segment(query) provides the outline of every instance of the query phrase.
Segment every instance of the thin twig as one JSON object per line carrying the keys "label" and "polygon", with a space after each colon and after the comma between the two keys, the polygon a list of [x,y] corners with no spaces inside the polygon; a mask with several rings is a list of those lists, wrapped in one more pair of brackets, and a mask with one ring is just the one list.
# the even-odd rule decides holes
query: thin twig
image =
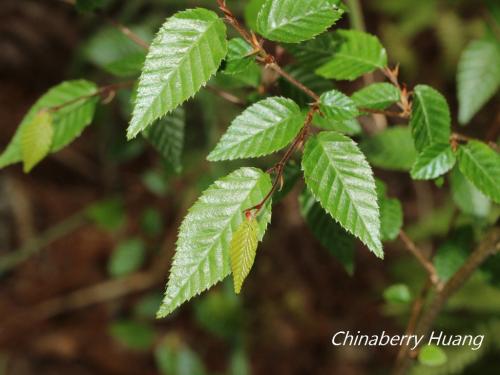
{"label": "thin twig", "polygon": [[422,252],[402,229],[399,234],[399,237],[405,245],[406,249],[413,255],[428,273],[430,278],[431,282],[439,288],[440,286],[440,282],[439,277],[435,268],[433,264],[424,256]]}
{"label": "thin twig", "polygon": [[113,26],[117,29],[128,38],[136,44],[146,50],[150,47],[148,43],[135,33],[129,28],[110,18],[106,17],[106,20]]}
{"label": "thin twig", "polygon": [[212,86],[207,84],[206,88],[225,100],[231,103],[239,106],[244,107],[248,104],[247,103],[238,97],[232,94],[217,87]]}

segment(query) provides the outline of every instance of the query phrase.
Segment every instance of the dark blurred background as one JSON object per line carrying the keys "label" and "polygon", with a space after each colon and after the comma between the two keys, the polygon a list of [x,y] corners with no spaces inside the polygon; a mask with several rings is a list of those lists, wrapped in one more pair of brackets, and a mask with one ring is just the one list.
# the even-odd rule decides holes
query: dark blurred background
{"label": "dark blurred background", "polygon": [[[50,157],[27,176],[16,165],[0,171],[0,374],[324,374],[388,374],[398,348],[331,347],[331,335],[338,330],[402,334],[410,306],[383,300],[383,291],[393,283],[405,283],[415,294],[425,276],[397,240],[386,245],[386,259],[383,263],[358,244],[354,276],[349,276],[338,262],[313,237],[300,216],[297,201],[301,183],[274,208],[272,226],[258,252],[257,262],[240,296],[233,295],[231,279],[187,304],[166,320],[153,319],[162,296],[180,220],[201,190],[217,177],[233,169],[235,165],[208,164],[204,159],[232,118],[240,111],[205,89],[197,99],[188,103],[187,134],[183,173],[175,174],[143,140],[126,143],[125,134],[130,108],[128,92],[120,92],[115,100],[99,110],[93,125],[71,146]],[[197,6],[214,7],[215,1],[137,0],[110,0],[99,14],[77,12],[69,1],[31,0],[1,0],[0,9],[0,150],[6,145],[28,109],[48,88],[66,79],[85,78],[105,85],[118,80],[98,67],[112,54],[115,43],[124,43],[109,18],[131,27],[148,41],[165,19],[177,10]],[[401,63],[401,80],[411,87],[418,83],[430,84],[447,96],[456,123],[456,65],[466,43],[484,34],[487,25],[495,22],[486,0],[369,0],[361,2],[367,31],[377,34],[387,49],[392,64]],[[426,249],[436,247],[446,235],[455,212],[443,192],[431,182],[412,183],[407,174],[377,170],[376,174],[387,182],[391,194],[403,201],[407,232]],[[476,329],[482,317],[500,316],[500,290],[473,279],[453,301],[439,325],[456,331]],[[439,373],[499,374],[499,343],[468,360],[462,352],[453,357],[458,369]],[[499,101],[492,101],[474,119],[475,126],[462,131],[483,139],[497,137],[500,118]],[[229,1],[230,6],[243,18],[246,1]],[[341,86],[351,93],[357,84]],[[338,26],[350,27],[347,16]],[[248,90],[237,87],[236,92],[250,95]],[[422,368],[414,373],[431,374]]]}

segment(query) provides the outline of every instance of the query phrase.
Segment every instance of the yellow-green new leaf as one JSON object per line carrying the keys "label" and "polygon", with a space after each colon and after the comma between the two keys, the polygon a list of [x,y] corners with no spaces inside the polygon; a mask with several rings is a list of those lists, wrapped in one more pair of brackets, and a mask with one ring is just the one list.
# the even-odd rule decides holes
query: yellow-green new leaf
{"label": "yellow-green new leaf", "polygon": [[334,132],[323,132],[311,137],[305,145],[302,163],[306,184],[325,210],[345,229],[360,239],[373,252],[379,257],[383,258],[383,251],[380,236],[380,215],[375,184],[372,171],[363,154],[359,149],[354,141],[344,135]]}
{"label": "yellow-green new leaf", "polygon": [[28,125],[24,127],[21,133],[21,150],[23,161],[23,168],[25,173],[29,172],[49,153],[53,139],[54,134],[53,123],[52,125],[53,117],[49,111],[43,111],[38,113]]}
{"label": "yellow-green new leaf", "polygon": [[[245,219],[242,211],[259,204],[270,190],[272,185],[270,176],[259,169],[251,168],[240,168],[227,176],[214,182],[201,196],[191,208],[181,224],[176,250],[170,273],[169,279],[163,302],[157,315],[163,318],[183,303],[207,289],[223,279],[230,274],[230,246],[233,235]],[[262,239],[271,217],[271,203],[269,200],[258,215],[258,240]]]}
{"label": "yellow-green new leaf", "polygon": [[258,226],[256,218],[251,218],[251,219],[243,221],[239,228],[235,232],[231,241],[230,254],[231,268],[233,276],[234,288],[236,293],[239,294],[244,281],[250,272],[254,262],[258,243]]}
{"label": "yellow-green new leaf", "polygon": [[151,45],[139,82],[138,91],[132,118],[127,133],[129,139],[133,138],[140,132],[145,129],[155,121],[173,110],[200,90],[218,69],[227,52],[226,28],[223,22],[214,12],[199,8],[178,12],[164,23]]}

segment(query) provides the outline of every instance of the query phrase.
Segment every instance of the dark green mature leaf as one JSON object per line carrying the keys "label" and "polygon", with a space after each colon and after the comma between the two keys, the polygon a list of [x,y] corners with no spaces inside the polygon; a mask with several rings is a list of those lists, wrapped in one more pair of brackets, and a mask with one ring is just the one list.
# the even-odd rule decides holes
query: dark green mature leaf
{"label": "dark green mature leaf", "polygon": [[433,258],[433,262],[440,280],[444,282],[448,281],[465,262],[474,244],[474,234],[471,227],[461,227],[453,232],[444,243],[440,245]]}
{"label": "dark green mature leaf", "polygon": [[379,210],[372,171],[364,156],[355,143],[349,138],[336,132],[323,132],[310,138],[306,144],[302,164],[306,183],[315,197],[326,211],[346,229],[360,239],[373,252],[379,257],[383,257],[382,245],[380,241],[380,225]]}
{"label": "dark green mature leaf", "polygon": [[379,200],[380,211],[381,233],[381,241],[391,241],[397,238],[400,231],[403,225],[403,212],[401,204],[398,199],[392,199],[385,197]]}
{"label": "dark green mature leaf", "polygon": [[70,143],[81,134],[84,128],[90,124],[93,118],[97,101],[96,93],[98,89],[93,83],[83,80],[77,80],[75,81],[66,81],[52,88],[35,103],[23,119],[10,143],[0,156],[0,168],[22,161],[21,140],[21,136],[23,129],[31,123],[36,115],[41,111],[63,105],[63,107],[53,113],[53,119],[52,123],[54,131],[50,152],[56,152]]}
{"label": "dark green mature leaf", "polygon": [[357,107],[362,108],[378,110],[383,110],[400,100],[400,91],[393,85],[389,83],[374,83],[354,93],[351,97]]}
{"label": "dark green mature leaf", "polygon": [[310,39],[319,34],[325,31],[339,19],[340,19],[343,13],[337,6],[338,1],[334,0],[266,0],[258,15],[257,24],[258,32],[268,39],[280,42],[296,43]]}
{"label": "dark green mature leaf", "polygon": [[[230,272],[230,262],[229,253],[230,243],[234,233],[244,220],[243,211],[258,204],[271,189],[271,183],[270,176],[260,170],[252,168],[241,168],[212,184],[190,209],[181,226],[177,246],[163,303],[158,313],[158,317],[165,317],[184,302],[212,286],[226,277]],[[264,206],[258,219],[259,223],[259,241],[263,236],[271,217],[270,203]]]}
{"label": "dark green mature leaf", "polygon": [[500,203],[500,155],[485,144],[478,141],[470,141],[465,145],[460,147],[458,157],[460,171],[483,193],[497,203]]}
{"label": "dark green mature leaf", "polygon": [[294,57],[298,65],[311,71],[313,71],[330,60],[332,53],[338,46],[341,41],[336,33],[324,33],[315,38],[303,43],[297,44],[290,44],[285,47]]}
{"label": "dark green mature leaf", "polygon": [[256,218],[251,218],[242,222],[239,228],[235,232],[231,241],[230,252],[230,261],[234,284],[234,289],[236,294],[240,293],[243,283],[250,272],[255,260],[256,252],[258,244],[258,224]]}
{"label": "dark green mature leaf", "polygon": [[140,132],[145,129],[155,121],[173,110],[196,93],[209,79],[217,70],[227,52],[226,27],[216,13],[205,9],[198,8],[179,12],[165,22],[151,44],[139,83],[137,96],[131,122],[129,126],[127,135],[129,139],[133,138]]}
{"label": "dark green mature leaf", "polygon": [[414,90],[414,100],[410,124],[416,149],[421,151],[428,146],[437,143],[448,143],[451,132],[451,120],[449,108],[446,100],[437,90],[425,85],[417,85]]}
{"label": "dark green mature leaf", "polygon": [[375,166],[384,169],[400,171],[409,171],[414,163],[417,155],[409,127],[404,126],[393,126],[361,143],[361,148],[366,155],[370,163]]}
{"label": "dark green mature leaf", "polygon": [[267,155],[279,150],[289,144],[298,133],[302,127],[304,122],[304,116],[297,104],[292,101],[292,100],[280,97],[272,97],[263,100],[249,107],[240,115],[234,120],[215,148],[209,155],[207,159],[211,161],[227,160],[231,160],[239,158],[256,157]]}
{"label": "dark green mature leaf", "polygon": [[40,111],[32,120],[32,121],[23,128],[21,134],[21,151],[24,167],[24,172],[27,173],[31,171],[33,167],[37,165],[50,151],[54,133],[53,122],[53,114],[47,111]]}
{"label": "dark green mature leaf", "polygon": [[498,41],[493,38],[485,38],[471,42],[463,52],[459,62],[457,74],[457,85],[459,105],[459,122],[462,124],[467,124],[476,113],[497,91],[500,86],[500,45]]}
{"label": "dark green mature leaf", "polygon": [[491,209],[491,201],[469,181],[463,176],[458,167],[455,167],[450,175],[452,197],[454,202],[462,212],[479,217],[487,217]]}
{"label": "dark green mature leaf", "polygon": [[91,12],[95,11],[104,6],[104,0],[76,0],[76,4],[75,5],[77,10],[84,12]]}
{"label": "dark green mature leaf", "polygon": [[248,56],[252,51],[252,47],[244,40],[240,38],[234,38],[229,41],[228,46],[228,52],[226,58],[226,64],[224,69],[224,73],[229,74],[242,74],[253,65],[257,64],[252,56]]}
{"label": "dark green mature leaf", "polygon": [[109,329],[111,336],[125,346],[131,349],[138,350],[146,350],[150,348],[153,343],[155,336],[154,328],[151,325],[130,320],[121,320],[119,321],[113,322]]}
{"label": "dark green mature leaf", "polygon": [[328,120],[341,122],[342,121],[350,120],[358,116],[359,114],[357,107],[353,100],[344,94],[339,91],[335,90],[331,90],[321,95],[320,100],[320,108],[322,112]]}
{"label": "dark green mature leaf", "polygon": [[160,154],[167,163],[172,166],[175,171],[178,173],[182,170],[181,157],[184,144],[185,114],[183,108],[177,108],[173,112],[157,122],[143,132],[144,136]]}
{"label": "dark green mature leaf", "polygon": [[413,179],[425,180],[434,179],[446,173],[452,169],[456,162],[456,157],[449,143],[436,143],[424,148],[417,158],[411,170],[411,175]]}
{"label": "dark green mature leaf", "polygon": [[343,41],[334,52],[331,59],[316,70],[316,73],[326,78],[341,80],[353,80],[368,72],[385,67],[387,64],[387,56],[386,51],[375,36],[355,30],[340,30],[336,32]]}
{"label": "dark green mature leaf", "polygon": [[338,259],[349,274],[352,275],[354,271],[354,237],[343,229],[331,216],[327,214],[309,190],[305,189],[299,198],[301,213],[311,231],[320,243],[323,246],[330,251],[332,255]]}

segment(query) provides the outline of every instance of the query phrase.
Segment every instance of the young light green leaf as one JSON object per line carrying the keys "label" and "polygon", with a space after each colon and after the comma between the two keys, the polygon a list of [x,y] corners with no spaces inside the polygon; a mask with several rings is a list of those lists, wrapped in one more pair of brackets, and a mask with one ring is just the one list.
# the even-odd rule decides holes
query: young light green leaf
{"label": "young light green leaf", "polygon": [[24,128],[30,124],[34,118],[40,111],[62,106],[60,109],[54,112],[52,122],[54,133],[51,145],[50,151],[55,153],[70,143],[81,134],[84,128],[90,124],[93,118],[97,101],[96,93],[97,91],[95,84],[84,80],[77,80],[75,81],[66,81],[52,88],[35,103],[23,119],[10,143],[0,156],[0,168],[22,161],[21,140],[21,134]]}
{"label": "young light green leaf", "polygon": [[240,158],[255,157],[263,156],[277,151],[289,144],[298,133],[302,127],[304,122],[304,115],[296,103],[289,99],[278,97],[272,97],[263,100],[249,107],[240,115],[234,120],[213,151],[209,154],[207,159],[211,161],[232,160]]}
{"label": "young light green leaf", "polygon": [[119,244],[112,254],[108,264],[108,270],[111,276],[116,277],[124,276],[138,270],[143,265],[145,258],[145,245],[143,241],[139,239],[131,239]]}
{"label": "young light green leaf", "polygon": [[183,108],[177,108],[173,112],[157,122],[143,132],[144,136],[160,154],[167,163],[172,166],[175,171],[178,173],[182,170],[181,158],[184,142],[185,114]]}
{"label": "young light green leaf", "polygon": [[451,131],[451,120],[449,108],[446,100],[437,90],[425,85],[417,85],[414,90],[414,100],[410,124],[416,149],[421,151],[428,146],[437,143],[448,143]]}
{"label": "young light green leaf", "polygon": [[460,210],[464,213],[483,218],[487,217],[491,209],[491,201],[468,180],[463,176],[458,167],[455,167],[450,175],[451,191],[453,200]]}
{"label": "young light green leaf", "polygon": [[362,142],[361,147],[367,158],[372,165],[384,169],[399,171],[409,171],[414,163],[417,155],[409,127],[404,126],[395,126],[387,129]]}
{"label": "young light green leaf", "polygon": [[434,179],[446,173],[452,169],[456,161],[456,157],[449,143],[436,143],[424,148],[417,158],[411,170],[411,175],[413,179],[424,180]]}
{"label": "young light green leaf", "polygon": [[256,64],[254,57],[248,56],[252,51],[252,47],[244,40],[240,38],[233,38],[228,43],[228,50],[226,58],[226,64],[224,69],[224,73],[229,74],[241,74],[245,72],[251,66]]}
{"label": "young light green leaf", "polygon": [[500,44],[493,38],[485,38],[480,40],[476,40],[470,43],[463,52],[459,62],[457,74],[457,86],[459,105],[459,121],[462,125],[468,123],[481,107],[495,94],[500,86]]}
{"label": "young light green leaf", "polygon": [[227,52],[226,28],[223,22],[214,12],[199,8],[178,12],[166,21],[153,41],[146,59],[139,83],[137,96],[131,122],[129,126],[127,135],[130,140],[158,119],[170,112],[195,94],[209,79],[217,70]]}
{"label": "young light green leaf", "polygon": [[446,363],[447,359],[446,353],[439,347],[435,345],[427,345],[422,347],[419,353],[418,357],[419,363],[429,366],[438,366],[442,365]]}
{"label": "young light green leaf", "polygon": [[233,235],[231,242],[229,255],[230,257],[231,270],[233,275],[234,289],[236,294],[239,294],[244,281],[250,272],[254,263],[258,242],[258,224],[256,218],[251,218],[243,221],[240,226]]}
{"label": "young light green leaf", "polygon": [[403,284],[394,284],[384,290],[383,294],[384,298],[387,302],[393,303],[408,304],[411,300],[411,294],[409,289],[407,285]]}
{"label": "young light green leaf", "polygon": [[366,73],[385,67],[387,64],[387,56],[386,51],[375,36],[355,30],[340,30],[336,32],[343,41],[334,52],[330,60],[317,69],[316,73],[326,78],[341,80],[353,80]]}
{"label": "young light green leaf", "polygon": [[343,11],[337,7],[338,1],[334,0],[267,0],[262,7],[258,15],[257,22],[258,32],[268,39],[280,42],[292,43],[296,43],[304,41],[324,32],[338,20],[342,17]]}
{"label": "young light green leaf", "polygon": [[373,252],[379,257],[383,258],[383,252],[380,240],[380,218],[374,179],[371,169],[364,156],[355,143],[349,138],[336,132],[323,132],[310,138],[306,144],[302,163],[306,184],[325,210],[345,229],[360,239]]}
{"label": "young light green leaf", "polygon": [[327,214],[309,190],[305,189],[299,198],[301,213],[305,220],[309,228],[317,240],[343,265],[348,274],[352,275],[354,271],[354,237],[343,229],[331,216]]}
{"label": "young light green leaf", "polygon": [[[226,277],[230,272],[230,259],[229,252],[231,240],[234,233],[244,220],[243,211],[258,204],[271,189],[271,181],[269,175],[257,169],[251,168],[241,168],[212,184],[190,209],[181,226],[177,246],[163,303],[158,312],[158,317],[165,317],[184,302],[212,286]],[[270,202],[263,207],[258,219],[259,232],[258,239],[261,240],[270,220],[271,215]]]}
{"label": "young light green leaf", "polygon": [[53,114],[47,111],[42,111],[35,115],[31,122],[22,129],[21,136],[21,152],[24,166],[23,168],[25,173],[30,172],[35,165],[36,165],[47,156],[50,150],[54,135],[53,120]]}
{"label": "young light green leaf", "polygon": [[500,155],[485,144],[479,141],[469,141],[466,145],[459,147],[458,162],[460,170],[466,178],[470,180],[480,191],[497,203],[500,203]]}
{"label": "young light green leaf", "polygon": [[322,112],[328,120],[337,121],[343,121],[350,120],[358,116],[359,114],[357,107],[353,100],[344,94],[339,91],[335,90],[331,90],[321,95],[320,100],[320,108]]}
{"label": "young light green leaf", "polygon": [[354,93],[351,97],[357,107],[362,108],[378,110],[383,110],[400,100],[400,92],[394,85],[384,82],[386,83],[375,83],[365,87],[362,89]]}

